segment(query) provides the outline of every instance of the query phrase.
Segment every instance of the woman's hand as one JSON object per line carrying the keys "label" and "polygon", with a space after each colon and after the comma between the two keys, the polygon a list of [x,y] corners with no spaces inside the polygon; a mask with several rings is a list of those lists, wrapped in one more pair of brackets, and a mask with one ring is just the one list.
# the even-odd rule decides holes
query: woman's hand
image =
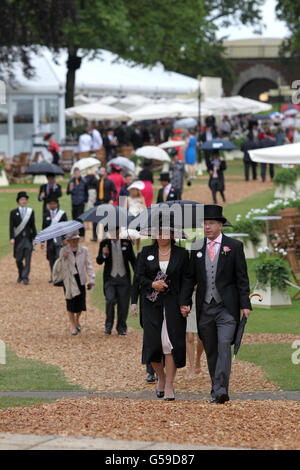
{"label": "woman's hand", "polygon": [[188,317],[188,316],[190,312],[190,306],[180,306],[181,313],[185,318]]}
{"label": "woman's hand", "polygon": [[65,261],[68,257],[68,254],[65,250],[63,253],[63,258]]}
{"label": "woman's hand", "polygon": [[152,284],[152,288],[157,291],[162,292],[163,292],[165,288],[168,288],[168,285],[162,280],[157,280],[159,281],[154,281]]}

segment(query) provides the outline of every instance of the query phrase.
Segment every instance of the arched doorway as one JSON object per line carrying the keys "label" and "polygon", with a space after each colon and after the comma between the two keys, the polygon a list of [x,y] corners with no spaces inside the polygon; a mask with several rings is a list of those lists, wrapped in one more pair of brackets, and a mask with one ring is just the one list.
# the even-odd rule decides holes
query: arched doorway
{"label": "arched doorway", "polygon": [[272,80],[265,78],[259,78],[251,80],[250,80],[241,87],[238,93],[240,95],[251,99],[258,100],[261,93],[266,92],[271,89],[277,88],[277,83]]}

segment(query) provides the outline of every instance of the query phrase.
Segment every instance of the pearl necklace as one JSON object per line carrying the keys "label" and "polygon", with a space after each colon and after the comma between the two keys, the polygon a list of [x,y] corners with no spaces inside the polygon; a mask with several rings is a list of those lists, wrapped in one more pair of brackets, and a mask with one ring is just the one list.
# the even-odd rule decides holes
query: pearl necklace
{"label": "pearl necklace", "polygon": [[171,249],[170,247],[167,252],[163,252],[159,247],[159,253],[164,256],[166,256],[170,253]]}

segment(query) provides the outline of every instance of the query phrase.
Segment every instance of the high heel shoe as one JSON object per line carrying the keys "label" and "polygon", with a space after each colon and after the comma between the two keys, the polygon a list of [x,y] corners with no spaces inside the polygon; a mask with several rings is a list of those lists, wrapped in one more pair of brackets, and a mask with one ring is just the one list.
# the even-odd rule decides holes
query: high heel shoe
{"label": "high heel shoe", "polygon": [[156,394],[157,398],[163,398],[164,396],[164,391],[162,391],[156,390]]}
{"label": "high heel shoe", "polygon": [[174,401],[175,399],[175,393],[173,392],[174,393],[174,397],[164,397],[164,400],[167,401]]}

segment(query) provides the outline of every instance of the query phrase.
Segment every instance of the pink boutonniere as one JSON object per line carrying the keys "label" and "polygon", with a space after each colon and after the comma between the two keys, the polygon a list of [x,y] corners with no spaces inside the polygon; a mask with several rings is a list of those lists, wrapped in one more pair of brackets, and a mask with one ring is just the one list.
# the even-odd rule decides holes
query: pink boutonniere
{"label": "pink boutonniere", "polygon": [[228,246],[224,246],[223,249],[222,253],[223,255],[227,255],[227,252],[228,254],[231,250]]}

